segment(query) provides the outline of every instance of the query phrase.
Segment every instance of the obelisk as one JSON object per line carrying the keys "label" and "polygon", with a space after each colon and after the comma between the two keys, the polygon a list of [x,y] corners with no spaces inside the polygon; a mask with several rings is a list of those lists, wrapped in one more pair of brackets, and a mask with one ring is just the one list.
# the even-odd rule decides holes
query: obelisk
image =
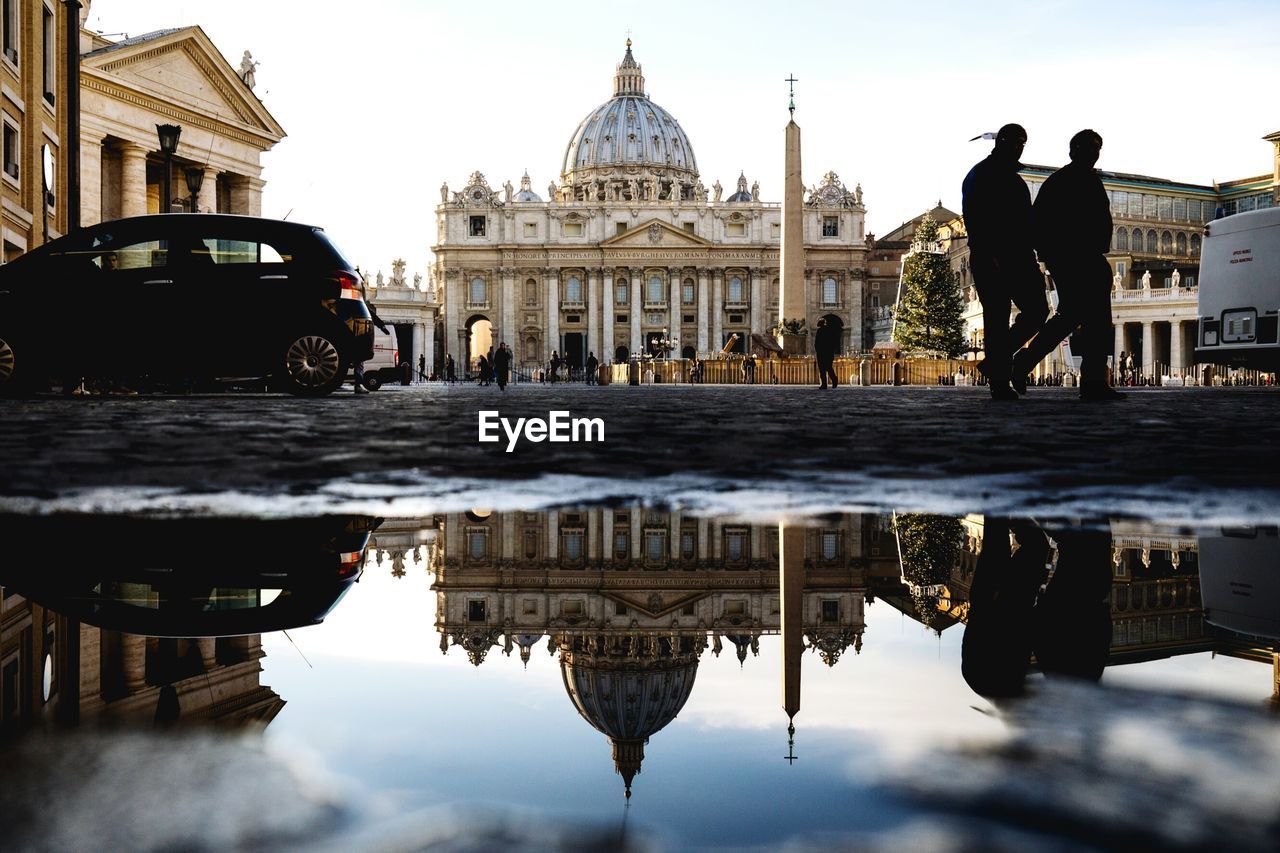
{"label": "obelisk", "polygon": [[[781,261],[781,276],[779,300],[780,324],[777,337],[787,356],[808,354],[808,337],[798,333],[806,316],[806,299],[804,275],[805,265],[803,234],[803,200],[804,186],[801,174],[801,135],[799,126],[794,122],[794,98],[789,103],[791,118],[785,130],[784,195],[782,212]],[[794,84],[795,78],[790,76],[787,81]]]}
{"label": "obelisk", "polygon": [[804,550],[805,540],[805,528],[783,522],[779,527],[779,558],[780,628],[783,655],[782,690],[782,703],[789,722],[789,734],[794,735],[794,718],[801,708],[801,666],[804,649],[803,628],[803,594],[805,583]]}

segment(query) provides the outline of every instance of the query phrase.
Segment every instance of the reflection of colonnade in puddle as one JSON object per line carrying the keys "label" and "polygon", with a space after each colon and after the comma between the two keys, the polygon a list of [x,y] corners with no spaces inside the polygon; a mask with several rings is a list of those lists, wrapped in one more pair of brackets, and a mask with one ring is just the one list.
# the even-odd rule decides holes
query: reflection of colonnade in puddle
{"label": "reflection of colonnade in puddle", "polygon": [[[374,518],[340,517],[269,522],[240,519],[170,520],[84,516],[26,518],[4,516],[0,518],[0,546],[10,558],[0,573],[0,731],[12,733],[37,724],[86,722],[131,725],[210,723],[233,727],[269,724],[285,705],[283,698],[261,682],[262,633],[319,623],[359,575]],[[100,561],[73,546],[77,543],[115,543],[114,559]]]}
{"label": "reflection of colonnade in puddle", "polygon": [[[528,661],[531,650],[542,643],[558,657],[566,692],[581,716],[610,740],[616,769],[629,790],[643,759],[645,742],[674,719],[690,696],[701,655],[731,646],[744,664],[763,636],[779,634],[782,646],[782,706],[790,723],[800,711],[802,654],[813,650],[831,666],[849,649],[862,650],[865,606],[879,599],[939,633],[969,620],[971,588],[984,546],[985,519],[855,514],[825,517],[812,526],[764,525],[640,509],[595,509],[578,511],[451,514],[440,518],[427,562],[434,574],[441,651],[459,646],[478,667],[495,648]],[[1104,665],[1119,665],[1205,651],[1268,662],[1280,678],[1274,635],[1256,629],[1244,637],[1226,616],[1210,625],[1202,598],[1200,538],[1147,525],[1117,522],[1090,535],[1112,545],[1089,571],[1110,586],[1103,604],[1111,624]],[[1208,584],[1239,590],[1239,561],[1206,571]],[[1052,584],[1063,548],[1050,529],[1043,568],[1046,583]],[[1250,541],[1269,570],[1280,552],[1273,532]],[[1256,602],[1275,624],[1275,598]],[[1227,538],[1223,532],[1203,540],[1210,548]],[[1280,681],[1273,682],[1273,703],[1280,697]]]}

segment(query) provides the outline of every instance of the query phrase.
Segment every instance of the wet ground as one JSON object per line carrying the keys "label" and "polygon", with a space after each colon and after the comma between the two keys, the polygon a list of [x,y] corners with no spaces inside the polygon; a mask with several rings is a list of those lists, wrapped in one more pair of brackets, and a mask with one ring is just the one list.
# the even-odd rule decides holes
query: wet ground
{"label": "wet ground", "polygon": [[[277,396],[238,396],[45,399],[7,404],[0,426],[0,507],[48,505],[50,499],[80,499],[79,505],[154,507],[165,502],[198,509],[314,512],[350,499],[423,500],[422,508],[501,501],[512,495],[525,507],[566,500],[677,500],[714,509],[751,510],[754,494],[804,510],[858,506],[1081,512],[1098,510],[1212,520],[1280,515],[1280,392],[1270,388],[1135,389],[1123,403],[1080,403],[1071,389],[1035,388],[1019,403],[995,403],[978,388],[845,388],[824,392],[809,388],[512,386],[504,395],[495,388],[429,385],[306,401]],[[508,454],[505,442],[478,443],[478,412],[488,408],[511,420],[561,410],[604,421],[604,443],[521,443]],[[240,493],[230,505],[211,496]]]}
{"label": "wet ground", "polygon": [[[423,386],[308,402],[257,394],[4,402],[0,468],[0,808],[5,849],[522,850],[1095,850],[1100,849],[1271,850],[1280,845],[1280,489],[1275,392],[1264,389],[1141,389],[1119,405],[1080,404],[1069,389],[1039,389],[1012,405],[966,388],[514,388],[510,390]],[[604,443],[480,445],[476,412],[491,407],[513,420],[561,409],[605,420]]]}

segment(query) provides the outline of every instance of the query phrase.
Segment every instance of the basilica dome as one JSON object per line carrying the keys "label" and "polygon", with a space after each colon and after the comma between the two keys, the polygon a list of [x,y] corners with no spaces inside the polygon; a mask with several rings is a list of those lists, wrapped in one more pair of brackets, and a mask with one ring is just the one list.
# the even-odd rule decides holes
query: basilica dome
{"label": "basilica dome", "polygon": [[628,39],[626,53],[616,72],[613,97],[587,114],[574,133],[567,147],[562,167],[562,181],[567,184],[580,184],[585,181],[624,178],[645,172],[693,184],[699,176],[693,149],[678,121],[669,113],[646,96],[641,68],[632,55],[631,44]]}
{"label": "basilica dome", "polygon": [[623,777],[628,798],[633,777],[639,772],[647,739],[673,720],[689,698],[695,678],[698,662],[698,647],[689,639],[633,635],[609,640],[569,635],[561,638],[561,669],[566,689],[580,715],[611,741],[616,771]]}

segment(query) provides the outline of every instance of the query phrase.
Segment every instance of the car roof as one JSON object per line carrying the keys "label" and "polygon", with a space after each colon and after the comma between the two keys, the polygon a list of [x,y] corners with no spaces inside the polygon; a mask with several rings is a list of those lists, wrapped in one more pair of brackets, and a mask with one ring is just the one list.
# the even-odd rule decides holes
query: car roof
{"label": "car roof", "polygon": [[324,231],[322,227],[283,220],[234,214],[190,213],[171,213],[169,214],[153,214],[109,220],[89,227],[96,228],[104,226],[140,226],[155,225],[161,223],[193,225],[203,223],[234,224],[283,229],[314,230]]}

